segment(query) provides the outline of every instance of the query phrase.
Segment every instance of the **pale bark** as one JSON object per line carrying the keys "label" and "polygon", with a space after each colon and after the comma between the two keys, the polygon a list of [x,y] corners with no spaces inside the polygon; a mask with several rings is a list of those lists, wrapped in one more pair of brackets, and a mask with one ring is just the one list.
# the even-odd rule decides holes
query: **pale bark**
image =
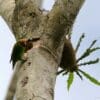
{"label": "pale bark", "polygon": [[[11,28],[12,21],[13,11],[15,7],[15,1],[19,1],[17,0],[0,0],[0,14],[4,19],[7,23],[10,28]],[[36,4],[34,5],[41,6],[43,0],[30,0],[32,1]]]}
{"label": "pale bark", "polygon": [[[56,75],[59,63],[60,63],[63,47],[65,36],[65,35],[69,33],[72,28],[75,19],[84,1],[85,0],[57,0],[51,11],[46,15],[43,15],[39,8],[34,1],[35,0],[16,0],[16,6],[12,3],[8,6],[7,4],[9,3],[4,4],[7,5],[5,7],[1,7],[2,1],[4,0],[0,1],[0,12],[6,20],[10,27],[11,26],[12,26],[13,34],[15,35],[16,39],[17,40],[18,40],[23,37],[24,38],[33,38],[40,37],[40,40],[37,42],[32,44],[34,45],[32,49],[27,53],[28,58],[26,62],[23,64],[21,66],[18,73],[17,72],[18,78],[18,79],[15,84],[16,94],[16,100],[53,100],[54,98],[54,88],[56,80]],[[7,9],[9,9],[9,16],[8,18],[6,13],[5,15],[5,13]],[[6,96],[6,100],[14,100],[12,95],[11,99],[9,99]],[[19,65],[16,65],[16,69],[19,68]],[[11,2],[7,0],[6,0],[6,2]],[[9,22],[9,17],[11,20]],[[7,6],[10,8],[6,8]]]}
{"label": "pale bark", "polygon": [[15,6],[15,4],[14,0],[0,0],[0,14],[5,20],[10,28],[11,28],[12,18],[13,11]]}

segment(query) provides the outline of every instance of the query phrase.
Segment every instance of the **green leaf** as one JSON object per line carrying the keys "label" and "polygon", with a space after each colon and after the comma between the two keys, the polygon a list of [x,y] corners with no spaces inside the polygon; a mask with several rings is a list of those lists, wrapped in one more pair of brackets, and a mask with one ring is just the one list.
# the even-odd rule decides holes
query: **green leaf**
{"label": "green leaf", "polygon": [[65,71],[63,74],[63,75],[67,75],[69,71]]}
{"label": "green leaf", "polygon": [[81,74],[77,71],[76,72],[77,76],[78,75],[81,80],[83,80],[83,78]]}
{"label": "green leaf", "polygon": [[78,64],[77,66],[80,66],[85,65],[83,66],[88,65],[89,65],[98,63],[100,59],[98,57],[97,59],[88,61],[83,63]]}
{"label": "green leaf", "polygon": [[91,76],[87,73],[79,69],[80,72],[88,79],[93,83],[100,86],[100,82],[98,80]]}
{"label": "green leaf", "polygon": [[100,47],[96,47],[92,48],[96,42],[98,40],[94,40],[91,44],[85,51],[77,60],[77,63],[84,58],[88,57],[89,55],[95,51],[100,50]]}
{"label": "green leaf", "polygon": [[77,44],[75,51],[77,52],[83,39],[85,36],[84,32],[80,37]]}
{"label": "green leaf", "polygon": [[93,47],[97,41],[98,40],[93,40],[90,46],[89,45],[89,49]]}
{"label": "green leaf", "polygon": [[67,89],[69,90],[73,82],[74,78],[74,73],[70,72],[69,75],[67,82]]}
{"label": "green leaf", "polygon": [[58,75],[64,72],[66,70],[63,69],[59,71],[58,70],[57,75]]}

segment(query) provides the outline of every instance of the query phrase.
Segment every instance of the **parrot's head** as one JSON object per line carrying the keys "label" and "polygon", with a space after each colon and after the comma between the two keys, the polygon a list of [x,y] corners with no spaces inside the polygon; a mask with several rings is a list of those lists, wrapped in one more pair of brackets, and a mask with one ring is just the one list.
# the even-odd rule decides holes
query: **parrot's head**
{"label": "parrot's head", "polygon": [[27,39],[20,39],[18,42],[21,46],[26,47]]}
{"label": "parrot's head", "polygon": [[40,38],[36,37],[38,38],[25,39],[27,38],[20,39],[18,42],[18,44],[25,48],[25,52],[26,52],[32,48],[33,46],[33,42],[37,42]]}
{"label": "parrot's head", "polygon": [[41,39],[38,37],[36,38],[32,38],[25,40],[25,44],[26,50],[27,51],[31,49],[32,49],[33,45],[33,43],[38,41],[39,40]]}

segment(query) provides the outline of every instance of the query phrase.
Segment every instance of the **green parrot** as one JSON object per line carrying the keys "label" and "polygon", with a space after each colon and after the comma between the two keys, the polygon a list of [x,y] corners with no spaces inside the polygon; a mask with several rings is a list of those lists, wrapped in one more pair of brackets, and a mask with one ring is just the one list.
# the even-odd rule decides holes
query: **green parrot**
{"label": "green parrot", "polygon": [[22,60],[22,57],[25,52],[25,41],[21,40],[17,42],[16,42],[13,48],[10,61],[11,63],[12,61],[13,69],[15,65],[18,60]]}
{"label": "green parrot", "polygon": [[17,61],[21,60],[22,61],[26,61],[26,59],[23,59],[23,57],[24,53],[25,53],[33,47],[33,42],[35,42],[39,40],[41,38],[34,38],[30,39],[21,39],[15,43],[15,44],[12,51],[10,62],[12,62],[13,67],[13,69]]}

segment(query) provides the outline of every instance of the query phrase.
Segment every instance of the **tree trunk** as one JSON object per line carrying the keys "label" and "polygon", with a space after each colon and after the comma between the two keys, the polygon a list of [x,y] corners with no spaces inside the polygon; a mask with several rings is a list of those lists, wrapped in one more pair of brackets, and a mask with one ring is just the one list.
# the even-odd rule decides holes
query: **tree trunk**
{"label": "tree trunk", "polygon": [[52,9],[47,15],[43,15],[43,13],[39,8],[38,1],[40,0],[15,0],[16,2],[12,0],[0,0],[0,13],[6,21],[12,30],[15,37],[17,41],[23,38],[29,39],[34,38],[40,38],[37,42],[33,42],[33,48],[27,52],[27,60],[23,64],[20,60],[19,65],[17,62],[15,72],[11,82],[10,87],[5,100],[13,100],[14,94],[16,99],[17,100],[53,100],[54,98],[54,88],[56,80],[56,75],[61,58],[65,37],[66,34],[70,33],[71,30],[75,19],[84,1],[85,0],[56,0],[56,1]]}

